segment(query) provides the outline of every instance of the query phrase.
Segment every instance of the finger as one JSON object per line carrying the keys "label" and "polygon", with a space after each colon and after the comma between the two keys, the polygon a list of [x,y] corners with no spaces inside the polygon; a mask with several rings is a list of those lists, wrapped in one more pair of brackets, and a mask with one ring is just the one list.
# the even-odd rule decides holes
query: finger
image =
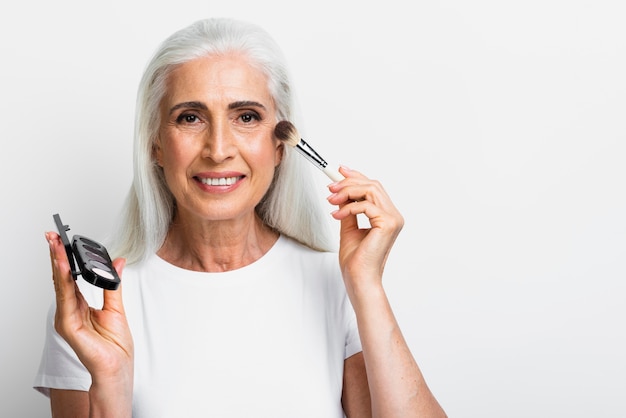
{"label": "finger", "polygon": [[[370,180],[365,176],[355,170],[351,170],[347,168],[342,166],[339,171],[345,174],[345,179],[331,183],[328,187],[331,192],[335,194],[347,188],[358,186],[360,184],[365,184]],[[351,196],[352,200],[356,200],[355,196]]]}
{"label": "finger", "polygon": [[338,205],[353,201],[362,201],[367,200],[376,204],[383,204],[386,197],[386,193],[379,181],[370,179],[360,176],[359,178],[353,177],[340,182],[329,185],[329,189],[332,194],[327,198],[331,204]]}
{"label": "finger", "polygon": [[49,244],[53,278],[57,307],[57,312],[61,315],[69,314],[75,311],[77,304],[75,285],[73,277],[71,273],[70,266],[65,248],[58,234],[50,232],[45,235]]}
{"label": "finger", "polygon": [[[354,228],[361,229],[371,229],[370,214],[366,213],[367,207],[364,203],[373,198],[368,198],[368,194],[367,190],[371,187],[368,183],[359,183],[352,185],[347,185],[344,183],[336,188],[336,192],[332,193],[327,199],[330,204],[339,206],[339,210],[333,212],[332,215],[334,218],[342,221],[342,230],[350,230]],[[344,218],[348,223],[343,223]]]}
{"label": "finger", "polygon": [[367,179],[367,177],[360,172],[356,170],[354,170],[345,166],[339,166],[339,171],[344,177],[349,178],[358,178]]}
{"label": "finger", "polygon": [[[122,282],[116,290],[104,290],[103,310],[110,310],[115,311],[120,313],[124,313],[123,301],[122,296]],[[117,272],[119,277],[122,278],[122,273],[126,263],[126,260],[123,258],[117,258],[113,261],[113,265]]]}
{"label": "finger", "polygon": [[[363,225],[363,221],[367,221],[368,228],[374,226],[373,222],[385,215],[383,210],[372,204],[366,201],[358,201],[340,205],[340,208],[332,213],[332,216],[336,219],[342,221],[342,227],[345,227],[349,229],[354,226],[353,221],[358,225]],[[361,221],[359,223],[359,217],[361,217]]]}
{"label": "finger", "polygon": [[340,226],[340,233],[342,234],[345,232],[357,229],[359,229],[358,221],[356,214],[352,214],[350,210],[345,207],[351,204],[341,204],[338,210],[332,212],[332,216],[337,220],[341,221]]}

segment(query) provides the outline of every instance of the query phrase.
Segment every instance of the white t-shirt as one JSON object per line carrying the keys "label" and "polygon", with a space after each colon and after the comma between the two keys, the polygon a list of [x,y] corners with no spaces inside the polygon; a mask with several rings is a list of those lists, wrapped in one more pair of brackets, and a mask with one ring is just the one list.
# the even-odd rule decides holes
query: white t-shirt
{"label": "white t-shirt", "polygon": [[[133,412],[134,418],[185,417],[316,417],[343,417],[341,400],[344,359],[362,350],[354,313],[346,294],[335,253],[322,253],[311,250],[282,235],[276,243],[261,259],[240,269],[219,273],[194,272],[173,266],[154,254],[144,262],[126,267],[122,279],[124,305],[135,345],[135,366]],[[92,379],[71,349],[53,328],[54,303],[48,319],[46,341],[39,370],[34,383],[36,389],[47,395],[50,388],[88,390]],[[102,291],[79,278],[79,286],[92,307],[102,307]]]}

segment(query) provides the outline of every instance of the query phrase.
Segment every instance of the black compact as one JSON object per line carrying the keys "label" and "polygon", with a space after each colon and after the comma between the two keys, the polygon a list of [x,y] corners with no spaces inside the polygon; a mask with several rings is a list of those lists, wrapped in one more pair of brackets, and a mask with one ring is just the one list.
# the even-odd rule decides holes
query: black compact
{"label": "black compact", "polygon": [[[62,241],[65,247],[72,275],[76,281],[78,275],[91,284],[107,290],[117,290],[121,281],[115,269],[112,264],[112,261],[105,247],[101,244],[89,238],[79,235],[74,235],[71,244],[66,233],[70,229],[68,225],[63,224],[58,214],[54,214],[53,217],[60,235]],[[78,266],[78,271],[74,261],[75,259]]]}

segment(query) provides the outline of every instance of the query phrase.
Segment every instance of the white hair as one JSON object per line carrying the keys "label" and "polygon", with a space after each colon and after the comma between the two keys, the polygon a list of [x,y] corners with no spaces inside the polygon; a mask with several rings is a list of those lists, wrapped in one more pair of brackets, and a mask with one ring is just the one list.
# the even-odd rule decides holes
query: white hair
{"label": "white hair", "polygon": [[[276,106],[278,120],[294,120],[292,91],[284,57],[279,47],[266,31],[253,24],[224,18],[215,18],[198,21],[173,34],[162,43],[147,66],[138,88],[134,141],[134,179],[123,208],[117,233],[111,245],[111,253],[116,257],[125,257],[130,265],[157,251],[163,243],[173,217],[175,208],[174,198],[167,186],[161,169],[153,159],[153,147],[160,124],[159,105],[164,96],[167,77],[176,66],[200,57],[235,52],[243,53],[260,70],[267,76],[269,89]],[[329,223],[329,216],[325,214],[313,180],[310,165],[289,146],[285,146],[283,158],[274,175],[273,182],[256,209],[263,222],[280,233],[289,236],[314,249],[322,251],[333,250],[335,246]]]}

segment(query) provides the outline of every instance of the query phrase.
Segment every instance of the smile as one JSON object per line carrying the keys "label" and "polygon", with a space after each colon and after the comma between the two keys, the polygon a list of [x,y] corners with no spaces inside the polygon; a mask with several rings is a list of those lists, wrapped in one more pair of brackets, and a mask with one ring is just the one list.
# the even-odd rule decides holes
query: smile
{"label": "smile", "polygon": [[213,178],[199,178],[200,182],[206,185],[213,186],[228,186],[234,184],[244,176],[240,176],[239,177],[235,177]]}

